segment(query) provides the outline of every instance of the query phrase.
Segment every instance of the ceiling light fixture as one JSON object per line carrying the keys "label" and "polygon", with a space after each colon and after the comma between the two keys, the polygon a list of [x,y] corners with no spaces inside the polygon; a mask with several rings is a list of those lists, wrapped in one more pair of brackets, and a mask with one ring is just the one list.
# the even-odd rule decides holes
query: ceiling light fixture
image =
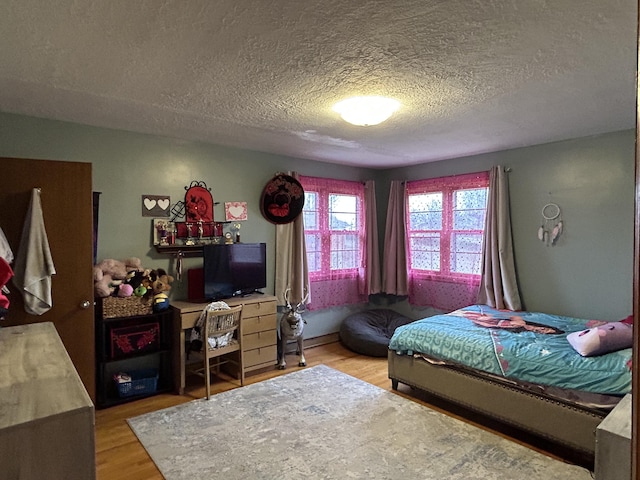
{"label": "ceiling light fixture", "polygon": [[390,98],[379,96],[356,96],[340,101],[333,106],[333,110],[339,113],[344,120],[352,124],[360,126],[367,126],[376,125],[385,121],[400,107],[400,102]]}

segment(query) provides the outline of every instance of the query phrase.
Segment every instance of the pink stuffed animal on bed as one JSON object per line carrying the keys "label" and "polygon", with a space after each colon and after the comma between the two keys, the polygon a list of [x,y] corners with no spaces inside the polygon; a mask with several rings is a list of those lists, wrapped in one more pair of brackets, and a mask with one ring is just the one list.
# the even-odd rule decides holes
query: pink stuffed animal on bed
{"label": "pink stuffed animal on bed", "polygon": [[607,322],[602,325],[582,331],[570,333],[567,337],[568,341],[575,350],[582,356],[595,356],[604,354],[631,347],[633,342],[633,327],[629,323],[623,322]]}

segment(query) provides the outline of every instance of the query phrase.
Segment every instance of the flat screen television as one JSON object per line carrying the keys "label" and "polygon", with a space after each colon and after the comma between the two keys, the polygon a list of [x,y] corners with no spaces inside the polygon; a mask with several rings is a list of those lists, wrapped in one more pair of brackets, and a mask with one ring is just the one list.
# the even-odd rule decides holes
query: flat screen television
{"label": "flat screen television", "polygon": [[247,295],[266,287],[266,243],[236,243],[235,244],[207,245],[203,246],[203,272],[204,294],[207,300],[214,301],[241,295]]}

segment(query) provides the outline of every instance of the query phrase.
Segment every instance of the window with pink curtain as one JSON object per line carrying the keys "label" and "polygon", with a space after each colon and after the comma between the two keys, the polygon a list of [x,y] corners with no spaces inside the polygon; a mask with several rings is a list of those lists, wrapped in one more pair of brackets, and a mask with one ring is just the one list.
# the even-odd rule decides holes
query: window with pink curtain
{"label": "window with pink curtain", "polygon": [[477,173],[407,182],[406,195],[406,211],[409,275],[409,302],[414,305],[429,306],[449,311],[475,303],[480,281],[484,225],[489,179],[489,172]]}
{"label": "window with pink curtain", "polygon": [[357,182],[301,176],[300,181],[305,191],[305,203],[303,211],[306,249],[311,293],[308,308],[314,310],[335,306],[365,302],[367,298],[362,287],[365,281],[364,262],[365,235],[364,220],[364,185]]}

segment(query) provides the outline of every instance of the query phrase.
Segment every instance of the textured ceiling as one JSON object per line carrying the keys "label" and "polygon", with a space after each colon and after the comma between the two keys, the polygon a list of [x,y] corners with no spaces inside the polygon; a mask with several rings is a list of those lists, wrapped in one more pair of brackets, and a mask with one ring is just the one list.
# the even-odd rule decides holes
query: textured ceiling
{"label": "textured ceiling", "polygon": [[[408,165],[625,129],[635,126],[636,2],[631,0],[215,0],[3,0],[0,9],[0,111],[168,136],[337,163],[378,168]],[[336,101],[357,94],[381,94],[398,99],[403,107],[387,122],[370,128],[346,125],[331,108]]]}

